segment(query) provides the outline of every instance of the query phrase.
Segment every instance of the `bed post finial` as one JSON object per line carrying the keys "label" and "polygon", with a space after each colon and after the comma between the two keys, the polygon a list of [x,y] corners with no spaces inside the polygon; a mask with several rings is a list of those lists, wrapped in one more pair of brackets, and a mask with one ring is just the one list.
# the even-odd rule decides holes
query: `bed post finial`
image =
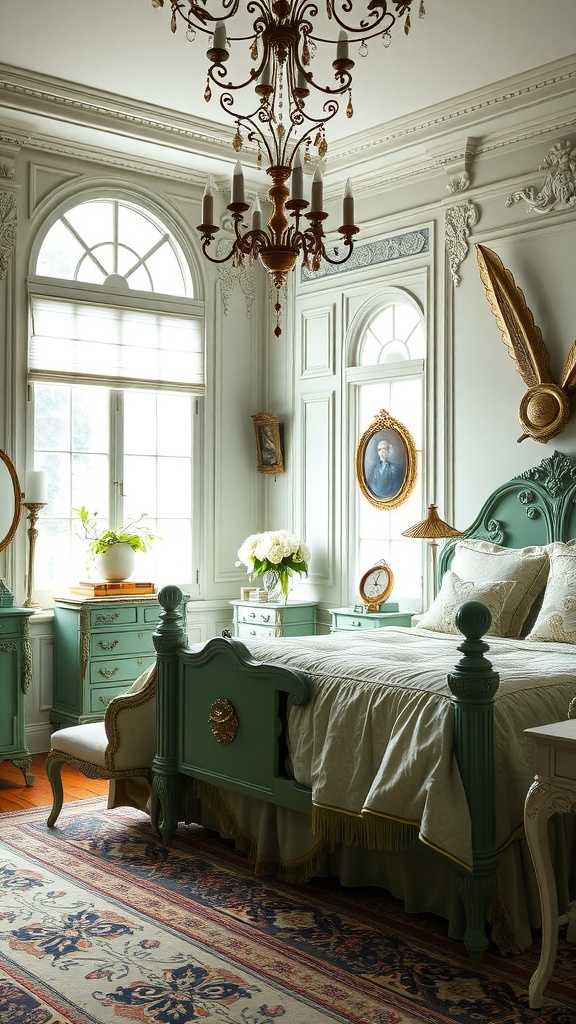
{"label": "bed post finial", "polygon": [[465,908],[466,919],[465,944],[472,961],[480,961],[488,946],[485,925],[488,907],[496,891],[496,868],[498,861],[495,844],[495,824],[494,697],[499,685],[499,676],[484,655],[490,646],[481,638],[491,624],[492,617],[488,608],[480,602],[473,601],[460,605],[454,622],[465,638],[458,649],[464,655],[447,676],[454,709],[454,745],[456,758],[470,811],[473,859],[473,871],[459,876],[457,885]]}

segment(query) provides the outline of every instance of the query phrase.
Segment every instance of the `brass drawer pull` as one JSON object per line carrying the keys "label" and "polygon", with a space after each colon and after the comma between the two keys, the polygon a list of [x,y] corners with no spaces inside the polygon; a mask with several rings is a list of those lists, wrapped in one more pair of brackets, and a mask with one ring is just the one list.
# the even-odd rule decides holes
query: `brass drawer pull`
{"label": "brass drawer pull", "polygon": [[257,634],[257,632],[253,630],[254,631],[251,631],[249,635],[252,636],[256,636]]}
{"label": "brass drawer pull", "polygon": [[113,669],[107,669],[103,668],[98,670],[98,674],[104,678],[109,679],[118,673],[119,667],[117,666]]}
{"label": "brass drawer pull", "polygon": [[362,626],[362,622],[358,620],[354,620],[350,623],[354,627],[360,627]]}
{"label": "brass drawer pull", "polygon": [[100,625],[103,624],[107,625],[111,624],[120,617],[120,612],[110,614],[106,615],[101,613],[95,615],[95,623]]}
{"label": "brass drawer pull", "polygon": [[266,614],[268,615],[262,615],[261,618],[262,622],[267,623],[269,622],[271,617],[270,614]]}
{"label": "brass drawer pull", "polygon": [[103,641],[99,641],[98,644],[99,647],[104,650],[112,650],[119,642],[118,638],[114,640],[107,643]]}

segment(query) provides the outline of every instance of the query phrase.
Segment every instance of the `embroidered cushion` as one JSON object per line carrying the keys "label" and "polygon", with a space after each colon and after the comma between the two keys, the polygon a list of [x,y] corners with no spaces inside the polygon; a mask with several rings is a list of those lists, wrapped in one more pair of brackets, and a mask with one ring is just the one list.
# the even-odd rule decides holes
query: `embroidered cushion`
{"label": "embroidered cushion", "polygon": [[444,575],[441,588],[435,600],[428,611],[418,621],[418,627],[435,631],[458,634],[459,632],[454,622],[456,613],[461,604],[468,601],[480,601],[488,607],[492,616],[492,623],[488,632],[493,635],[502,636],[502,618],[507,601],[514,586],[513,581],[502,581],[480,584],[470,581],[462,581],[454,571],[447,571]]}
{"label": "embroidered cushion", "polygon": [[573,544],[557,542],[549,546],[550,558],[550,571],[541,608],[535,623],[526,639],[562,642],[576,644],[576,548]]}
{"label": "embroidered cushion", "polygon": [[478,584],[509,581],[513,583],[501,613],[499,635],[516,638],[521,635],[523,625],[536,598],[543,592],[549,573],[549,547],[532,546],[519,549],[507,548],[484,540],[465,539],[457,542],[451,568],[462,580],[471,580]]}

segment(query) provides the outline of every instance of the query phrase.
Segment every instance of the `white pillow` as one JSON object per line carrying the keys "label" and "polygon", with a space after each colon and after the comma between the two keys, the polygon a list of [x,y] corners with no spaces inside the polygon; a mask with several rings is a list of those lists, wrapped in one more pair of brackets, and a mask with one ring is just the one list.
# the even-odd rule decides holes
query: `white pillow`
{"label": "white pillow", "polygon": [[499,635],[509,637],[520,637],[523,624],[534,601],[544,589],[549,571],[549,547],[532,546],[518,549],[508,548],[485,541],[466,538],[457,542],[451,568],[462,580],[474,580],[477,584],[510,581],[514,584],[502,609]]}
{"label": "white pillow", "polygon": [[576,550],[573,544],[557,542],[549,546],[550,556],[550,571],[541,609],[534,625],[526,639],[562,642],[576,644]]}
{"label": "white pillow", "polygon": [[468,601],[480,601],[488,607],[492,616],[492,623],[488,632],[493,635],[501,636],[501,622],[504,607],[514,586],[513,581],[500,581],[483,584],[461,580],[454,572],[449,570],[444,574],[440,591],[430,608],[419,620],[418,627],[441,632],[459,634],[454,622],[456,613],[461,604]]}

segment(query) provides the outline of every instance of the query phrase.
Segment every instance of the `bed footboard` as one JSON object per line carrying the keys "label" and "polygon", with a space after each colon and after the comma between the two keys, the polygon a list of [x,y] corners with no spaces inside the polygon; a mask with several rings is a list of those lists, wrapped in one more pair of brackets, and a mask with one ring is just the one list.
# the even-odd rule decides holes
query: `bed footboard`
{"label": "bed footboard", "polygon": [[294,810],[310,812],[312,793],[289,777],[284,762],[287,750],[282,736],[287,705],[307,703],[312,693],[312,683],[306,674],[283,666],[256,662],[240,640],[217,637],[188,650],[179,610],[181,595],[177,587],[165,587],[157,596],[163,610],[159,627],[153,636],[158,658],[157,689],[157,750],[153,765],[153,784],[157,807],[155,824],[165,843],[170,844],[179,821],[183,819],[181,808],[182,776],[238,792]]}

